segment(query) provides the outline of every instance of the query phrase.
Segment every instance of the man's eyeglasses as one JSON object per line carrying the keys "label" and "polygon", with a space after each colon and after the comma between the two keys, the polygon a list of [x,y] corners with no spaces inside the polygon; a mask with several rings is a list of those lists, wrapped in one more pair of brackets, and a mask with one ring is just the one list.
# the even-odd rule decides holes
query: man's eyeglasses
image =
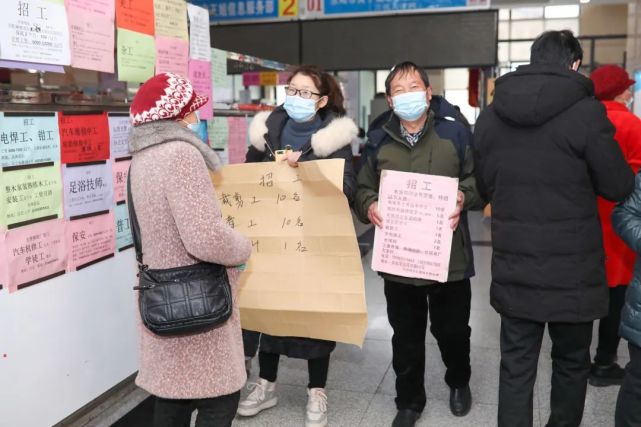
{"label": "man's eyeglasses", "polygon": [[286,85],[285,89],[286,95],[291,96],[295,96],[300,93],[301,98],[306,99],[310,99],[314,95],[319,96],[320,98],[321,94],[320,93],[316,93],[306,89],[297,89]]}

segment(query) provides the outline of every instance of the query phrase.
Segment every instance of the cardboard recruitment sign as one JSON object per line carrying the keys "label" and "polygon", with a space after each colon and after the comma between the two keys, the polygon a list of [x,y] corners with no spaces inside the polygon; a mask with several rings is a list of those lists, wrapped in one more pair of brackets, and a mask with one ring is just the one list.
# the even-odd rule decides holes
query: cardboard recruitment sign
{"label": "cardboard recruitment sign", "polygon": [[367,315],[363,273],[359,250],[347,201],[342,191],[344,161],[337,159],[302,162],[298,168],[292,168],[284,162],[273,162],[231,165],[212,175],[224,218],[229,224],[252,240],[253,251],[245,272],[241,277],[239,300],[243,328],[279,336],[308,337],[362,345],[367,326]]}

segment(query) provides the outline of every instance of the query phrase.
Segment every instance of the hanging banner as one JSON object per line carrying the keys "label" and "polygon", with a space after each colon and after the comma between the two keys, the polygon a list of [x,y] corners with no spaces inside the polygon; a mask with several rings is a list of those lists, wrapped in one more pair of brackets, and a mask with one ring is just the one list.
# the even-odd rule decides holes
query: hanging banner
{"label": "hanging banner", "polygon": [[209,14],[207,9],[195,6],[195,5],[188,3],[187,7],[190,24],[189,29],[190,33],[189,38],[189,48],[190,52],[189,56],[191,59],[195,59],[203,61],[211,61],[211,50],[210,33]]}
{"label": "hanging banner", "polygon": [[96,164],[82,165],[77,166],[73,165],[66,165],[63,170],[64,194],[64,211],[66,219],[72,219],[83,216],[107,211],[113,206],[113,175],[111,162],[107,161]]}
{"label": "hanging banner", "polygon": [[42,164],[32,168],[22,168],[14,170],[0,172],[0,194],[2,202],[0,206],[0,225],[10,229],[30,224],[34,222],[58,218],[62,218],[62,187],[59,164],[48,166]]}
{"label": "hanging banner", "polygon": [[446,282],[448,277],[453,232],[449,225],[448,216],[455,211],[458,186],[458,179],[424,174],[382,170],[379,194],[379,209],[385,221],[384,228],[376,227],[371,269],[378,272],[383,272],[399,276]]}
{"label": "hanging banner", "polygon": [[119,252],[127,249],[133,247],[133,240],[131,232],[131,227],[129,218],[128,205],[125,203],[120,203],[115,208],[116,245]]}
{"label": "hanging banner", "polygon": [[301,162],[298,168],[292,168],[284,162],[265,162],[226,166],[212,176],[225,222],[251,239],[253,250],[245,271],[240,277],[241,282],[238,300],[243,328],[279,336],[308,337],[361,345],[367,328],[364,277],[359,249],[347,200],[342,191],[344,160],[328,160]]}
{"label": "hanging banner", "polygon": [[113,162],[113,186],[114,202],[127,201],[127,180],[131,161],[127,160],[117,161]]}
{"label": "hanging banner", "polygon": [[55,113],[0,113],[0,167],[7,167],[60,161],[60,141],[58,127],[58,120]]}
{"label": "hanging banner", "polygon": [[228,117],[229,134],[228,139],[229,161],[230,164],[243,163],[245,162],[248,146],[247,142],[248,134],[248,126],[245,117]]}
{"label": "hanging banner", "polygon": [[155,26],[155,32],[156,36],[171,37],[181,39],[185,41],[189,41],[187,20],[187,8],[185,0],[154,0]]}
{"label": "hanging banner", "polygon": [[177,74],[181,76],[187,76],[188,71],[189,53],[189,42],[180,39],[167,37],[156,36],[156,68],[155,73],[158,74],[167,72]]}
{"label": "hanging banner", "polygon": [[[116,21],[118,29],[125,29],[131,31],[153,36],[154,34],[154,0],[118,0],[116,3]],[[120,38],[120,30],[119,35]]]}
{"label": "hanging banner", "polygon": [[229,135],[229,125],[227,117],[215,117],[207,122],[208,126],[208,133],[210,146],[214,149],[225,149],[227,146]]}
{"label": "hanging banner", "polygon": [[156,60],[155,42],[154,37],[149,35],[118,28],[117,51],[118,77],[119,81],[124,81],[138,83],[143,83],[154,75],[154,68]]}
{"label": "hanging banner", "polygon": [[109,73],[114,73],[114,57],[115,35],[113,14],[108,17],[76,7],[71,2],[67,9],[71,41],[71,63],[72,67]]}
{"label": "hanging banner", "polygon": [[210,62],[195,60],[191,60],[189,63],[189,79],[192,83],[193,87],[197,94],[205,95],[209,97],[209,101],[199,109],[201,119],[207,120],[213,117],[213,106],[211,96],[212,91],[211,72],[211,66]]}
{"label": "hanging banner", "polygon": [[105,214],[77,220],[68,222],[66,231],[67,247],[69,252],[67,270],[74,271],[83,269],[103,260],[113,257],[116,249],[115,236],[115,222],[113,211]]}
{"label": "hanging banner", "polygon": [[6,277],[9,293],[32,285],[64,274],[66,270],[68,252],[65,243],[65,224],[63,220],[52,220],[6,232],[2,256],[6,259],[7,270]]}
{"label": "hanging banner", "polygon": [[124,113],[112,113],[108,117],[110,144],[110,155],[112,159],[116,159],[130,156],[129,148],[128,144],[129,140],[129,133],[131,129],[131,120],[128,114]]}
{"label": "hanging banner", "polygon": [[109,125],[106,112],[95,114],[70,114],[59,112],[58,114],[61,145],[61,155],[62,163],[77,163],[98,161],[109,159],[110,155]]}
{"label": "hanging banner", "polygon": [[69,65],[71,60],[70,53],[68,22],[64,4],[60,1],[54,0],[3,0],[2,5],[2,13],[0,13],[0,58],[8,60],[34,62],[61,65]]}

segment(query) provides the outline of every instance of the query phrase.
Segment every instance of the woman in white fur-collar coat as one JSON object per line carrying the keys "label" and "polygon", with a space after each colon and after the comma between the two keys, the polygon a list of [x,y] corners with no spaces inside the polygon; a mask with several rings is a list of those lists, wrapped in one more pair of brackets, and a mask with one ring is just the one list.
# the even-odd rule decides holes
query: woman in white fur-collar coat
{"label": "woman in white fur-collar coat", "polygon": [[[313,66],[302,66],[293,72],[286,89],[287,98],[284,105],[271,112],[259,113],[248,127],[251,145],[247,154],[247,162],[275,161],[275,151],[291,148],[292,152],[286,157],[289,164],[295,168],[298,162],[323,159],[340,158],[345,160],[343,190],[351,206],[356,189],[356,180],[352,162],[351,141],[358,135],[358,127],[350,118],[345,117],[344,100],[340,87],[333,77]],[[327,425],[327,400],[325,389],[329,366],[330,354],[336,346],[335,342],[307,338],[287,337],[277,337],[261,334],[259,351],[260,372],[258,383],[248,385],[252,392],[239,405],[238,414],[242,416],[252,416],[277,404],[275,385],[280,355],[308,360],[309,376],[306,427],[321,427]],[[246,357],[252,357],[257,349],[258,333],[244,331]]]}

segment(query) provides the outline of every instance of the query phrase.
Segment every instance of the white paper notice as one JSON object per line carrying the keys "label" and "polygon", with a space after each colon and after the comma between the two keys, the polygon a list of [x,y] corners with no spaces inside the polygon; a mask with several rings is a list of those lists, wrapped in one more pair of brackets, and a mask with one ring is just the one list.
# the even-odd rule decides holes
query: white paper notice
{"label": "white paper notice", "polygon": [[211,61],[211,48],[210,37],[209,12],[207,9],[187,3],[190,25],[189,29],[190,33],[189,41],[190,45],[190,58],[205,61]]}
{"label": "white paper notice", "polygon": [[458,179],[431,175],[384,170],[381,175],[378,206],[383,219],[383,229],[376,227],[372,266],[373,270],[400,276],[443,282],[447,282],[453,232],[449,226],[448,216],[455,211],[458,186]]}
{"label": "white paper notice", "polygon": [[211,52],[211,59],[213,95],[213,99],[214,103],[231,103],[233,100],[232,77],[228,75],[227,62],[227,52],[212,47]]}
{"label": "white paper notice", "polygon": [[68,23],[64,3],[56,0],[3,0],[0,16],[0,55],[1,59],[62,65],[70,65],[70,41]]}

